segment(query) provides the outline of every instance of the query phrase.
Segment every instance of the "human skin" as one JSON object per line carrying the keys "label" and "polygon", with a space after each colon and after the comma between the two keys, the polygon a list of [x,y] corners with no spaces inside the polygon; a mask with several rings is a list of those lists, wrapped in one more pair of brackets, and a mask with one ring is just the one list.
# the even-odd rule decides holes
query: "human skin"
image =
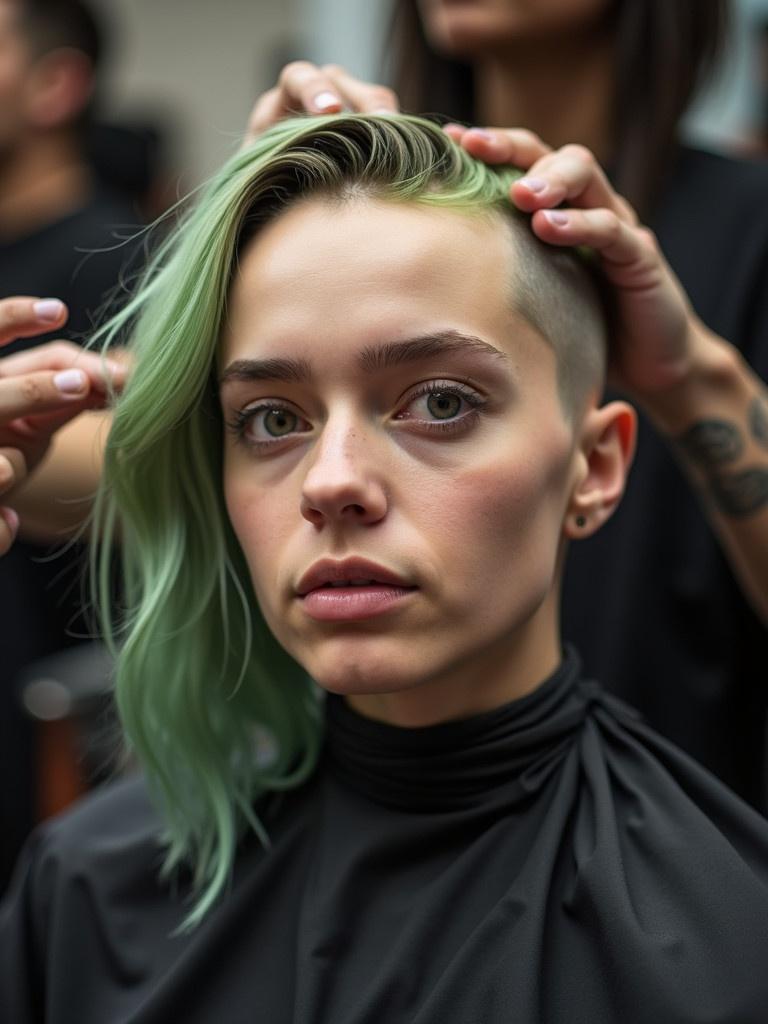
{"label": "human skin", "polygon": [[[260,232],[244,251],[232,289],[221,355],[221,401],[225,419],[224,486],[228,514],[246,558],[259,606],[274,636],[323,688],[343,694],[365,715],[411,727],[478,713],[529,692],[555,668],[561,658],[557,611],[559,574],[566,537],[589,534],[607,518],[619,499],[631,454],[634,425],[632,410],[622,402],[598,409],[591,399],[576,425],[568,422],[559,400],[554,351],[507,303],[515,256],[501,218],[365,200],[333,205],[314,199],[294,207]],[[312,619],[297,591],[300,579],[319,559],[361,556],[393,571],[414,589],[374,618],[331,622]],[[358,365],[361,351],[447,333],[475,338],[492,347],[495,353],[445,351],[371,372]],[[245,378],[243,360],[307,360],[313,375],[304,382]],[[452,433],[437,429],[434,407],[421,389],[435,381],[455,413]],[[461,389],[482,404],[452,396]]]}
{"label": "human skin", "polygon": [[[0,497],[12,504],[0,506],[0,555],[6,554],[19,530],[19,497],[26,477],[44,458],[54,434],[84,411],[102,408],[107,401],[108,385],[104,372],[110,375],[110,383],[117,391],[123,386],[128,371],[112,359],[105,364],[97,353],[86,352],[70,342],[58,341],[0,359]],[[62,326],[68,317],[66,306],[57,299],[41,299],[26,296],[0,299],[0,346],[15,339],[48,332]]]}
{"label": "human skin", "polygon": [[0,234],[11,239],[23,236],[81,206],[92,189],[91,176],[76,123],[90,98],[93,87],[93,70],[86,56],[71,47],[63,47],[40,54],[18,24],[22,5],[11,0],[0,0]]}
{"label": "human skin", "polygon": [[[466,46],[465,56],[474,66],[479,117],[488,125],[526,125],[520,128],[485,128],[445,125],[446,132],[475,158],[494,164],[512,164],[527,173],[510,188],[511,204],[530,214],[532,231],[549,245],[592,247],[614,294],[609,379],[613,386],[629,395],[667,440],[702,500],[702,514],[710,520],[741,589],[763,621],[768,623],[768,454],[763,438],[768,411],[768,389],[731,343],[715,334],[698,318],[651,231],[644,226],[628,202],[613,189],[599,163],[612,155],[610,114],[616,79],[611,36],[600,22],[598,0],[550,0],[540,5],[514,0],[479,0],[471,5],[436,2],[422,5],[425,30],[434,35],[451,21],[453,47]],[[289,112],[393,111],[398,109],[398,96],[378,85],[360,81],[338,66],[296,61],[283,68],[276,86],[259,97],[249,119],[246,143]],[[718,461],[717,424],[724,424],[741,454],[724,469]],[[470,52],[467,32],[459,32],[461,18],[471,18],[474,26]],[[703,438],[701,446],[684,444],[691,436]],[[559,33],[553,30],[554,18],[561,22]]]}
{"label": "human skin", "polygon": [[494,48],[505,52],[517,44],[525,46],[545,40],[550,44],[561,35],[570,35],[572,46],[574,35],[594,32],[601,24],[610,6],[609,0],[418,0],[419,13],[427,36],[434,48],[446,53],[453,53],[466,59],[474,54],[489,54]]}

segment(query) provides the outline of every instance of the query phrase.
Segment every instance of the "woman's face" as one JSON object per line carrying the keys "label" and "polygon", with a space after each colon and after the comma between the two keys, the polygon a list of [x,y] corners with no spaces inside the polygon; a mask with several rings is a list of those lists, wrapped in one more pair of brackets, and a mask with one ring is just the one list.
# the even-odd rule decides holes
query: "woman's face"
{"label": "woman's face", "polygon": [[612,5],[611,0],[417,0],[421,19],[428,39],[438,51],[453,56],[468,58],[481,56],[486,52],[495,52],[518,43],[539,42],[573,33],[582,33],[600,25],[605,14]]}
{"label": "woman's face", "polygon": [[229,517],[247,559],[258,603],[273,634],[322,687],[347,695],[364,714],[413,725],[489,708],[533,688],[559,661],[554,582],[564,518],[578,470],[573,435],[559,405],[554,351],[508,305],[515,258],[508,233],[497,219],[364,199],[333,205],[315,199],[294,207],[264,229],[244,252],[232,290],[221,358],[221,403],[227,423],[223,480]]}

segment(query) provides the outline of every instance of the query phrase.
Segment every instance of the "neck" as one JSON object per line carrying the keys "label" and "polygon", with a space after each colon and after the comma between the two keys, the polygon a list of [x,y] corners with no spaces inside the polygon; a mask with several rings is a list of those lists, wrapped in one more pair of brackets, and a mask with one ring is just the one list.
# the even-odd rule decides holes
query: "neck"
{"label": "neck", "polygon": [[11,238],[23,236],[70,213],[85,202],[92,188],[91,174],[73,138],[56,136],[38,138],[10,153],[0,163],[0,236]]}
{"label": "neck", "polygon": [[522,127],[533,131],[554,149],[573,141],[586,145],[602,163],[612,157],[612,98],[615,85],[613,40],[607,31],[561,41],[548,39],[540,45],[530,41],[476,61],[474,72],[477,122],[481,125],[500,127]]}
{"label": "neck", "polygon": [[555,587],[525,626],[513,636],[503,635],[496,643],[468,656],[466,661],[410,688],[394,692],[346,695],[347,703],[359,714],[384,723],[407,728],[418,728],[466,718],[494,709],[531,693],[555,671],[562,661],[562,650],[559,638],[559,588]]}

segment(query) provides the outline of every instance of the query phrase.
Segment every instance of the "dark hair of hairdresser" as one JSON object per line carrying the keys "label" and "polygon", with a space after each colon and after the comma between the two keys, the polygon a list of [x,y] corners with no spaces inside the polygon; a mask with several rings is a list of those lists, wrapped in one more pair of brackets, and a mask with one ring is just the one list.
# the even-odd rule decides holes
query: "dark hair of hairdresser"
{"label": "dark hair of hairdresser", "polygon": [[[613,0],[606,14],[616,42],[616,82],[613,111],[613,152],[609,159],[614,184],[643,217],[647,216],[673,153],[678,123],[698,88],[713,71],[725,44],[730,18],[728,0]],[[440,55],[429,47],[419,16],[416,0],[394,0],[390,40],[394,86],[406,111],[444,115],[470,124],[476,120],[474,112],[472,67]]]}
{"label": "dark hair of hairdresser", "polygon": [[102,39],[99,26],[91,9],[79,0],[23,0],[19,4],[19,24],[37,56],[61,48],[72,48],[84,54],[95,68],[101,59]]}
{"label": "dark hair of hairdresser", "polygon": [[[84,55],[91,67],[91,72],[94,76],[103,59],[104,37],[102,26],[90,6],[78,0],[18,0],[18,27],[28,44],[34,59],[41,58],[54,51],[67,49],[76,51]],[[79,128],[85,128],[93,111],[95,96],[91,100],[78,119]]]}

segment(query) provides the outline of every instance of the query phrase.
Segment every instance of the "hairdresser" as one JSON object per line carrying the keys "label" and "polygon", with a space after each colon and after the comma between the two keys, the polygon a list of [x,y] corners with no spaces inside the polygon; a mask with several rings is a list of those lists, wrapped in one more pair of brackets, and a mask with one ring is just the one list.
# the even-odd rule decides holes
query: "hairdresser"
{"label": "hairdresser", "polygon": [[[768,171],[764,164],[742,162],[690,148],[678,142],[678,124],[696,89],[713,69],[724,44],[728,5],[720,0],[548,0],[534,5],[505,0],[478,0],[472,3],[398,0],[390,38],[397,91],[354,79],[341,68],[297,62],[285,67],[276,86],[257,100],[248,125],[251,138],[290,111],[322,112],[403,109],[440,114],[452,121],[495,128],[446,127],[473,155],[490,162],[510,162],[526,173],[512,189],[511,200],[533,214],[533,230],[548,244],[571,244],[609,221],[619,240],[638,219],[653,229],[643,237],[650,253],[659,244],[690,302],[685,322],[625,322],[617,300],[612,380],[641,410],[639,452],[624,503],[612,522],[593,539],[571,547],[564,597],[564,635],[582,650],[588,669],[643,711],[654,726],[686,749],[760,810],[765,810],[768,632],[768,401],[763,381],[768,375]],[[621,266],[604,256],[601,267],[614,285],[621,279]]]}

